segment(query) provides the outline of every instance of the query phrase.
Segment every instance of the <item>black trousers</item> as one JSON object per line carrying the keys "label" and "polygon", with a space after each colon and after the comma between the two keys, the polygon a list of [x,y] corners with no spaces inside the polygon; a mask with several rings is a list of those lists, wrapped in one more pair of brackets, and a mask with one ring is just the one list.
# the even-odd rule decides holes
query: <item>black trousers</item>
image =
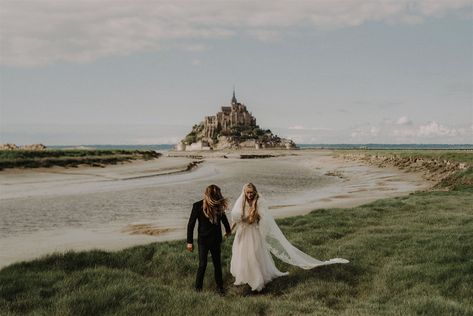
{"label": "black trousers", "polygon": [[208,252],[210,251],[212,258],[214,269],[215,280],[218,288],[223,288],[222,270],[221,263],[221,246],[219,242],[211,241],[212,242],[204,241],[198,241],[199,249],[199,267],[197,273],[195,287],[197,290],[201,290],[203,286],[203,281],[205,272],[207,265]]}

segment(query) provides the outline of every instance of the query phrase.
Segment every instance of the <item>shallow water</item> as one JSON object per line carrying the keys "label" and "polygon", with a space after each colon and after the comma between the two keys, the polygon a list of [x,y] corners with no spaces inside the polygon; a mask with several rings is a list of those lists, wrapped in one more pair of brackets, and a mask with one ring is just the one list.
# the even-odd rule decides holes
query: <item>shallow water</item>
{"label": "shallow water", "polygon": [[208,185],[213,183],[220,186],[223,194],[233,202],[238,196],[244,183],[253,182],[272,205],[282,204],[301,203],[297,198],[337,180],[322,175],[312,168],[294,162],[294,158],[256,160],[218,160],[211,163],[205,163],[192,172],[177,175],[149,177],[129,180],[112,180],[44,186],[38,185],[38,194],[32,189],[31,196],[18,198],[2,199],[0,207],[0,238],[24,235],[40,231],[59,230],[79,228],[98,228],[109,225],[121,227],[134,222],[152,222],[160,226],[172,226],[181,227],[185,225],[191,209],[192,203],[202,198],[203,192]]}

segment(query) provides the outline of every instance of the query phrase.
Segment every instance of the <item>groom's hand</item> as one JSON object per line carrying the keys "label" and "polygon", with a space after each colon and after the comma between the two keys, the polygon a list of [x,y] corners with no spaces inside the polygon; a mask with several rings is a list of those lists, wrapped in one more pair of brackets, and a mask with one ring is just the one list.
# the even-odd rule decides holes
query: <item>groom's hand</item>
{"label": "groom's hand", "polygon": [[188,251],[193,252],[193,244],[189,244],[188,242],[186,249],[187,248]]}

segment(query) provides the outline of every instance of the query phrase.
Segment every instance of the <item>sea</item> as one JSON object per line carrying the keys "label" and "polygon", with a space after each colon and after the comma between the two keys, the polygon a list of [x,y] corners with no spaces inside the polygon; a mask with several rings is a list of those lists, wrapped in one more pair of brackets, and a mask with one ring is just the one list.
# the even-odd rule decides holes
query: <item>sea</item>
{"label": "sea", "polygon": [[[466,149],[473,150],[473,144],[374,144],[369,144],[297,144],[298,147],[302,149],[309,148],[332,149],[386,149],[395,150],[422,149],[429,150],[462,149]],[[90,144],[86,145],[66,145],[48,146],[48,148],[59,149],[68,149],[72,148],[79,149],[95,149],[102,150],[113,149],[136,150],[152,150],[160,152],[168,151],[174,148],[175,144],[158,144],[142,145],[124,144],[120,145],[102,144]]]}

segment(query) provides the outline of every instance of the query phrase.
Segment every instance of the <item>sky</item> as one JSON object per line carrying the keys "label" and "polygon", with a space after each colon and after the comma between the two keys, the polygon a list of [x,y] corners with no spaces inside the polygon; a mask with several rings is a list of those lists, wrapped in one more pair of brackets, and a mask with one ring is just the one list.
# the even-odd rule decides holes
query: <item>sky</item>
{"label": "sky", "polygon": [[54,0],[0,0],[0,143],[63,145],[98,144],[174,144],[184,137],[192,126],[230,103],[234,86],[238,101],[244,103],[262,128],[268,128],[280,136],[293,139],[297,143],[404,143],[473,143],[473,12],[470,0],[414,0],[232,1]]}

